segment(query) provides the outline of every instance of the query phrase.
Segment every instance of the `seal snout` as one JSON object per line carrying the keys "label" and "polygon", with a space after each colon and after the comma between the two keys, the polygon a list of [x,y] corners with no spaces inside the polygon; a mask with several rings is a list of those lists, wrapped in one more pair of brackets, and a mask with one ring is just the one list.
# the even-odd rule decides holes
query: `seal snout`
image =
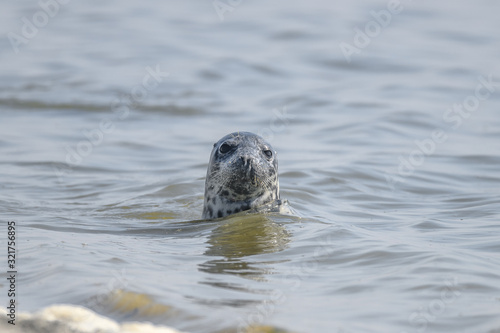
{"label": "seal snout", "polygon": [[251,182],[252,185],[257,185],[256,181],[257,179],[258,173],[257,171],[258,169],[256,165],[257,162],[255,160],[251,155],[246,154],[239,157],[238,162],[237,164],[240,171],[240,176],[244,179]]}

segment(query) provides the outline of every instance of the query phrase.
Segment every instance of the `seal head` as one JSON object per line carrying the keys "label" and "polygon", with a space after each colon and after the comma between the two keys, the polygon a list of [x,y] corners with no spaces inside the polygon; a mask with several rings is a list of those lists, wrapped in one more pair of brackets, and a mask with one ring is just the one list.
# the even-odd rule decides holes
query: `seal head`
{"label": "seal head", "polygon": [[278,164],[276,153],[270,144],[258,135],[248,132],[235,132],[225,136],[215,143],[212,151],[208,167],[205,186],[204,208],[202,218],[207,219],[219,218],[243,211],[259,207],[273,202],[279,199]]}

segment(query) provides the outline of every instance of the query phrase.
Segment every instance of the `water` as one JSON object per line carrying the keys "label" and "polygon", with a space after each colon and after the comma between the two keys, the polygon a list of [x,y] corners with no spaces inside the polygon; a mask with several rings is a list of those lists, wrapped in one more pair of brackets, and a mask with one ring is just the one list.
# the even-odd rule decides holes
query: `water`
{"label": "water", "polygon": [[[140,320],[192,332],[234,331],[251,324],[267,325],[293,332],[497,332],[500,328],[500,225],[500,119],[500,72],[499,3],[492,1],[403,1],[388,17],[387,1],[315,1],[310,2],[278,1],[232,2],[233,10],[222,13],[222,22],[211,2],[172,2],[93,1],[61,3],[44,24],[38,1],[9,1],[2,4],[0,51],[0,193],[1,221],[17,221],[18,309],[31,312],[56,303],[83,305],[119,321]],[[200,221],[206,168],[212,144],[225,134],[239,130],[251,131],[266,137],[279,152],[281,196],[289,200],[299,216],[260,215],[240,216],[217,221]],[[13,48],[7,33],[23,34],[23,16],[32,22],[34,14],[40,16],[38,32]],[[348,60],[339,45],[357,47]],[[2,303],[6,304],[7,283],[1,282]],[[369,32],[365,38],[354,27]],[[0,242],[6,241],[6,224]]]}

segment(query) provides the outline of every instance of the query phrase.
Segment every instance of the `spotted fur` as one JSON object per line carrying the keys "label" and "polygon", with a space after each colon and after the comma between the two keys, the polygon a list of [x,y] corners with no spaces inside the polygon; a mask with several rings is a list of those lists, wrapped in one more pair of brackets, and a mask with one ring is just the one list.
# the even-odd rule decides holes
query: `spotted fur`
{"label": "spotted fur", "polygon": [[206,219],[219,218],[272,203],[279,199],[278,163],[276,154],[271,145],[259,136],[248,132],[236,132],[227,135],[214,144],[208,167],[205,186],[204,206],[202,217]]}

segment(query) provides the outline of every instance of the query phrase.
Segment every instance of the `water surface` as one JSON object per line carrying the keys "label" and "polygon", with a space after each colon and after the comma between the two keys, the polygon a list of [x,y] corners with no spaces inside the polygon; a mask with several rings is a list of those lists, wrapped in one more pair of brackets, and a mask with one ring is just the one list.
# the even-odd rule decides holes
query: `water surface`
{"label": "water surface", "polygon": [[[83,305],[114,319],[147,321],[189,332],[235,331],[251,324],[267,325],[293,332],[491,332],[500,330],[500,224],[500,128],[499,5],[492,1],[403,1],[384,27],[372,23],[389,4],[384,1],[315,1],[310,2],[282,1],[232,1],[233,10],[224,13],[221,20],[211,2],[180,2],[85,1],[60,5],[55,15],[16,51],[7,37],[9,33],[22,34],[24,16],[30,21],[41,9],[37,1],[5,2],[1,11],[0,68],[0,214],[2,221],[17,221],[19,311],[33,311],[57,303]],[[298,213],[297,217],[274,215],[240,215],[217,221],[202,221],[204,178],[212,144],[225,134],[239,130],[257,133],[269,140],[278,152],[281,194]],[[345,42],[359,51],[346,58],[340,46]],[[355,27],[371,35],[363,44]],[[7,285],[1,282],[1,295],[5,299]]]}

